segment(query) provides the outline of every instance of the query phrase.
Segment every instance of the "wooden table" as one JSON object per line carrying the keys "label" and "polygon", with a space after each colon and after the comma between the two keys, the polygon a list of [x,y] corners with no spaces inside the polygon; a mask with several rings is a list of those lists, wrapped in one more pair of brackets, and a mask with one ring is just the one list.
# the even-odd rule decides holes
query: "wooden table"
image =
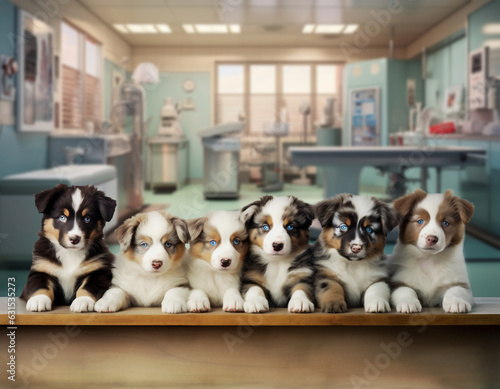
{"label": "wooden table", "polygon": [[[277,309],[265,314],[226,313],[218,309],[202,314],[162,314],[159,308],[134,308],[111,314],[88,313],[82,314],[71,313],[68,307],[58,307],[53,311],[41,313],[26,312],[24,301],[16,300],[15,330],[6,329],[7,334],[15,331],[16,383],[11,387],[58,388],[91,387],[102,388],[226,387],[231,388],[275,387],[296,388],[312,387],[317,388],[347,387],[352,388],[491,388],[500,387],[500,298],[478,298],[472,313],[466,314],[446,314],[439,308],[426,309],[420,314],[366,314],[360,309],[352,309],[344,314],[290,314],[284,309]],[[0,324],[9,326],[6,298],[0,298]],[[3,335],[0,361],[4,367],[8,360],[9,337]],[[0,387],[8,386],[1,381]]]}

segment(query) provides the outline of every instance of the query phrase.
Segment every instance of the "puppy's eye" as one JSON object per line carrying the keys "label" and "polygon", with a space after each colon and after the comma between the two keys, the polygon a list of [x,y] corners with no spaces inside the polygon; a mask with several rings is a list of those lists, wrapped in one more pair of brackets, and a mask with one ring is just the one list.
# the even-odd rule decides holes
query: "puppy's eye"
{"label": "puppy's eye", "polygon": [[442,222],[443,227],[444,226],[445,227],[449,226],[449,222],[445,220]]}
{"label": "puppy's eye", "polygon": [[369,234],[371,234],[373,231],[373,229],[369,226],[365,228],[366,232]]}
{"label": "puppy's eye", "polygon": [[149,247],[148,246],[148,243],[144,242],[143,241],[140,245],[140,247],[145,248]]}
{"label": "puppy's eye", "polygon": [[339,227],[339,229],[343,232],[344,232],[348,230],[348,226],[345,224],[341,224]]}
{"label": "puppy's eye", "polygon": [[236,246],[237,245],[240,243],[240,240],[238,239],[234,239],[233,242]]}
{"label": "puppy's eye", "polygon": [[424,221],[423,219],[419,219],[418,218],[417,223],[421,225],[422,223],[423,225]]}
{"label": "puppy's eye", "polygon": [[264,224],[262,227],[263,231],[269,231],[270,228],[268,224]]}
{"label": "puppy's eye", "polygon": [[291,231],[295,228],[294,227],[291,223],[286,226],[287,230]]}
{"label": "puppy's eye", "polygon": [[83,220],[84,220],[84,222],[88,224],[91,220],[92,219],[88,216],[85,216]]}
{"label": "puppy's eye", "polygon": [[166,243],[165,241],[165,247],[169,248],[170,247],[173,245],[171,243],[167,241]]}
{"label": "puppy's eye", "polygon": [[67,219],[68,218],[64,215],[60,215],[59,220],[64,223],[66,223]]}
{"label": "puppy's eye", "polygon": [[210,243],[210,245],[214,246],[218,245],[217,244],[216,240],[211,240]]}

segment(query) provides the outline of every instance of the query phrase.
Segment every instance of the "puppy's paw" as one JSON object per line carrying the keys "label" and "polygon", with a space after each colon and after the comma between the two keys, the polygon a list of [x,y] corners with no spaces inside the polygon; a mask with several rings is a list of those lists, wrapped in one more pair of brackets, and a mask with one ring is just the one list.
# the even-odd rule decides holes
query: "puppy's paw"
{"label": "puppy's paw", "polygon": [[258,298],[251,299],[244,302],[244,311],[247,313],[259,313],[268,312],[269,310],[269,304],[266,298],[262,297],[258,297]]}
{"label": "puppy's paw", "polygon": [[173,314],[178,313],[182,313],[187,312],[187,306],[186,302],[181,299],[177,298],[165,298],[162,303],[161,306],[162,312],[167,313]]}
{"label": "puppy's paw", "polygon": [[291,313],[305,313],[314,312],[314,305],[309,299],[300,297],[293,297],[289,302],[288,307],[288,311]]}
{"label": "puppy's paw", "polygon": [[443,309],[445,312],[452,313],[467,313],[471,311],[471,304],[466,301],[463,299],[456,297],[452,298],[450,298],[443,300]]}
{"label": "puppy's paw", "polygon": [[51,309],[52,303],[51,299],[47,296],[43,295],[38,295],[33,297],[32,297],[27,301],[26,308],[27,311],[38,312],[46,311],[50,311]]}
{"label": "puppy's paw", "polygon": [[102,298],[96,302],[94,308],[96,312],[106,313],[117,312],[120,308],[119,304],[111,299]]}
{"label": "puppy's paw", "polygon": [[223,310],[227,312],[240,312],[244,311],[244,300],[240,297],[230,297],[232,298],[228,298],[223,301]]}
{"label": "puppy's paw", "polygon": [[207,298],[198,298],[196,299],[189,299],[187,303],[187,310],[190,312],[207,312],[211,310],[209,299]]}
{"label": "puppy's paw", "polygon": [[390,305],[388,301],[382,298],[378,297],[365,302],[364,306],[365,310],[365,312],[372,313],[379,313],[390,312]]}
{"label": "puppy's paw", "polygon": [[69,309],[73,312],[90,312],[94,311],[94,309],[95,301],[91,298],[87,296],[83,296],[81,297],[77,297],[72,303]]}
{"label": "puppy's paw", "polygon": [[421,312],[422,310],[422,306],[419,300],[417,299],[408,299],[397,303],[396,307],[396,311],[400,313],[414,313]]}
{"label": "puppy's paw", "polygon": [[345,301],[340,300],[338,301],[329,301],[325,303],[321,306],[321,311],[325,313],[342,313],[347,312],[347,305]]}

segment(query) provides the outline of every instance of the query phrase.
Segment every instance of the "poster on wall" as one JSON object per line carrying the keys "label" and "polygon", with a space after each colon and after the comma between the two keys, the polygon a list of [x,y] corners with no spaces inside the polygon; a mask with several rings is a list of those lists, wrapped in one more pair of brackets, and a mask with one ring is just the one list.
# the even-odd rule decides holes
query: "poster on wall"
{"label": "poster on wall", "polygon": [[19,95],[17,116],[18,130],[26,132],[46,132],[54,130],[54,86],[53,31],[50,26],[24,11],[19,10],[19,35],[18,50],[19,62],[18,91]]}

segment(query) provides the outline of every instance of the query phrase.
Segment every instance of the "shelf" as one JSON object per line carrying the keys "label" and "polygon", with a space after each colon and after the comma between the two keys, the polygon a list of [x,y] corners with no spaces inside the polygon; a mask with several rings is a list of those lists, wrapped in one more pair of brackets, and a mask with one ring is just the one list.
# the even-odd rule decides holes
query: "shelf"
{"label": "shelf", "polygon": [[[224,312],[219,308],[207,313],[163,314],[159,308],[131,308],[115,313],[74,313],[70,311],[68,306],[60,306],[49,312],[26,312],[24,300],[16,299],[16,312],[15,325],[26,326],[65,325],[96,326],[184,326],[188,327],[199,326],[277,326],[293,327],[308,326],[374,327],[403,326],[500,326],[500,298],[477,298],[472,312],[467,314],[452,314],[444,313],[441,308],[425,308],[423,312],[418,314],[402,314],[394,312],[381,314],[375,314],[365,313],[361,308],[351,309],[346,313],[338,314],[327,314],[318,312],[307,314],[290,314],[285,308],[273,309],[269,313],[261,314],[231,313]],[[9,325],[7,314],[7,298],[0,298],[0,325]]]}

